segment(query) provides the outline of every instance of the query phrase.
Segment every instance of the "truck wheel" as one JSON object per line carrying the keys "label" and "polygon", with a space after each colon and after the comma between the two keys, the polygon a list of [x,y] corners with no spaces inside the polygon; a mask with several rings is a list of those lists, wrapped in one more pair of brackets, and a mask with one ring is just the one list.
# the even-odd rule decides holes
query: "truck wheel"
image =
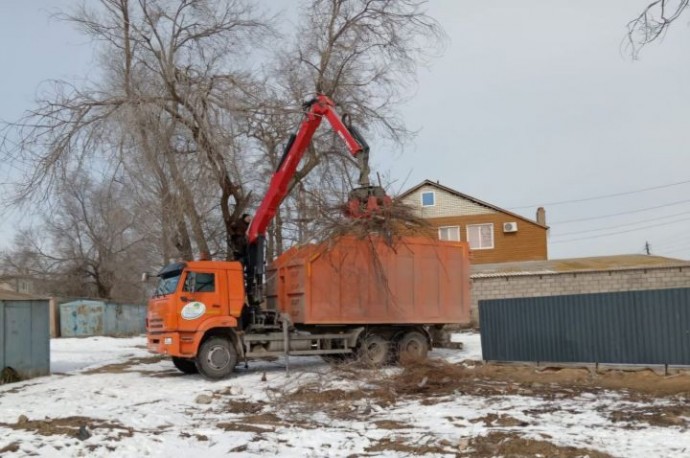
{"label": "truck wheel", "polygon": [[386,339],[379,335],[375,334],[369,334],[364,336],[361,342],[358,354],[358,361],[367,366],[380,367],[390,362],[390,352],[389,350],[390,344]]}
{"label": "truck wheel", "polygon": [[194,360],[192,359],[176,357],[172,357],[172,361],[175,367],[182,372],[186,374],[195,374],[199,372],[197,368]]}
{"label": "truck wheel", "polygon": [[215,336],[209,338],[200,346],[196,361],[196,365],[200,374],[206,378],[214,380],[218,380],[226,377],[233,372],[238,359],[236,349],[228,338]]}
{"label": "truck wheel", "polygon": [[403,364],[407,364],[422,361],[426,359],[429,349],[429,344],[427,338],[421,333],[416,331],[412,331],[405,334],[398,343],[398,360]]}

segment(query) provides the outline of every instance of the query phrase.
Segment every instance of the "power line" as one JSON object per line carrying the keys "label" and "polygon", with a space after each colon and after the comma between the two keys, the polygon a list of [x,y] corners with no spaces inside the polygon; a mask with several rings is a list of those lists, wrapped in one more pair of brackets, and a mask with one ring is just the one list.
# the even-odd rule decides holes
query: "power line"
{"label": "power line", "polygon": [[646,229],[670,225],[675,223],[689,221],[690,218],[684,218],[678,220],[665,223],[659,224],[650,225],[632,229],[621,231],[617,231],[612,233],[595,235],[587,237],[583,237],[567,240],[559,240],[551,242],[552,244],[563,243],[567,243],[576,241],[593,239],[612,236]]}
{"label": "power line", "polygon": [[633,210],[616,213],[605,215],[590,217],[575,219],[552,222],[548,223],[551,225],[558,224],[587,221],[612,217],[636,213],[678,205],[690,202],[690,198],[686,200],[678,201],[666,204],[656,206]]}
{"label": "power line", "polygon": [[[554,234],[553,237],[560,237],[572,235],[576,235],[586,233],[602,231],[624,227],[639,224],[649,223],[649,220],[644,220],[642,221],[638,221],[632,222],[611,226],[603,227],[601,228],[570,232],[561,234]],[[659,220],[667,219],[690,214],[690,211],[683,212],[656,218],[654,219]]]}
{"label": "power line", "polygon": [[666,188],[680,185],[690,183],[690,179],[685,181],[677,182],[668,184],[645,188],[629,191],[611,194],[602,195],[584,198],[569,200],[543,203],[507,208],[510,210],[538,207],[539,206],[552,206],[566,204],[583,202],[608,198],[639,193],[654,190]]}

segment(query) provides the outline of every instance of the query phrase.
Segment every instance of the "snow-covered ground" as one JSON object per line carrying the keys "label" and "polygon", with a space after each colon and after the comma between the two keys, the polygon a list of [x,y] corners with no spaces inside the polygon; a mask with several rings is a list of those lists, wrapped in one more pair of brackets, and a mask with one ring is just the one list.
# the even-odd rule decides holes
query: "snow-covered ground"
{"label": "snow-covered ground", "polygon": [[[249,369],[239,368],[237,375],[225,381],[209,382],[196,375],[181,375],[168,360],[160,360],[146,351],[144,337],[121,339],[98,337],[82,339],[52,339],[51,347],[52,376],[0,386],[0,456],[199,456],[293,456],[297,457],[346,456],[483,456],[478,438],[534,440],[625,457],[690,456],[690,432],[686,431],[690,414],[687,399],[677,396],[648,400],[635,399],[622,392],[576,393],[572,396],[499,394],[480,396],[456,390],[440,397],[399,396],[384,404],[380,398],[351,396],[373,372],[362,369],[362,380],[358,381],[357,368],[344,373],[314,358],[290,358],[290,373],[286,374],[284,360],[250,363]],[[617,412],[666,407],[681,408],[679,420],[660,427],[650,422],[622,421],[615,416]],[[478,333],[462,333],[455,338],[465,344],[462,350],[435,350],[431,356],[455,363],[482,358]],[[333,398],[324,400],[340,407],[336,411],[324,407],[316,397],[312,408],[302,399],[291,404],[288,394],[305,387]],[[401,373],[396,368],[383,370],[378,379]],[[76,438],[79,426],[85,426],[84,437]],[[538,442],[514,442],[519,445]]]}

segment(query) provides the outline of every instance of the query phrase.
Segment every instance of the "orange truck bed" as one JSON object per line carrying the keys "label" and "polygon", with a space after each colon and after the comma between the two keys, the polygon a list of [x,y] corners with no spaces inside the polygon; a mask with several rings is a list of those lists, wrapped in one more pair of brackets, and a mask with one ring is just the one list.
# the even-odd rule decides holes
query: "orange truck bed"
{"label": "orange truck bed", "polygon": [[469,249],[465,242],[445,242],[426,237],[398,237],[391,247],[378,237],[371,236],[362,240],[346,236],[334,242],[293,248],[277,258],[267,272],[267,295],[268,307],[289,314],[293,323],[309,325],[372,324],[466,324],[470,319]]}

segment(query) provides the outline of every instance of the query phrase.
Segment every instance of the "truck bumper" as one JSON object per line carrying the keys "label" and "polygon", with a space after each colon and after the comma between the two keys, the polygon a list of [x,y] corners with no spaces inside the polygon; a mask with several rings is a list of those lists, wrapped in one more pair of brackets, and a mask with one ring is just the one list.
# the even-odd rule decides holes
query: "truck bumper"
{"label": "truck bumper", "polygon": [[179,356],[179,333],[158,333],[156,334],[147,334],[147,348],[150,352],[174,356]]}
{"label": "truck bumper", "polygon": [[187,333],[170,332],[166,333],[147,334],[147,349],[151,352],[166,355],[185,358],[193,358],[196,354],[196,337],[194,333]]}

